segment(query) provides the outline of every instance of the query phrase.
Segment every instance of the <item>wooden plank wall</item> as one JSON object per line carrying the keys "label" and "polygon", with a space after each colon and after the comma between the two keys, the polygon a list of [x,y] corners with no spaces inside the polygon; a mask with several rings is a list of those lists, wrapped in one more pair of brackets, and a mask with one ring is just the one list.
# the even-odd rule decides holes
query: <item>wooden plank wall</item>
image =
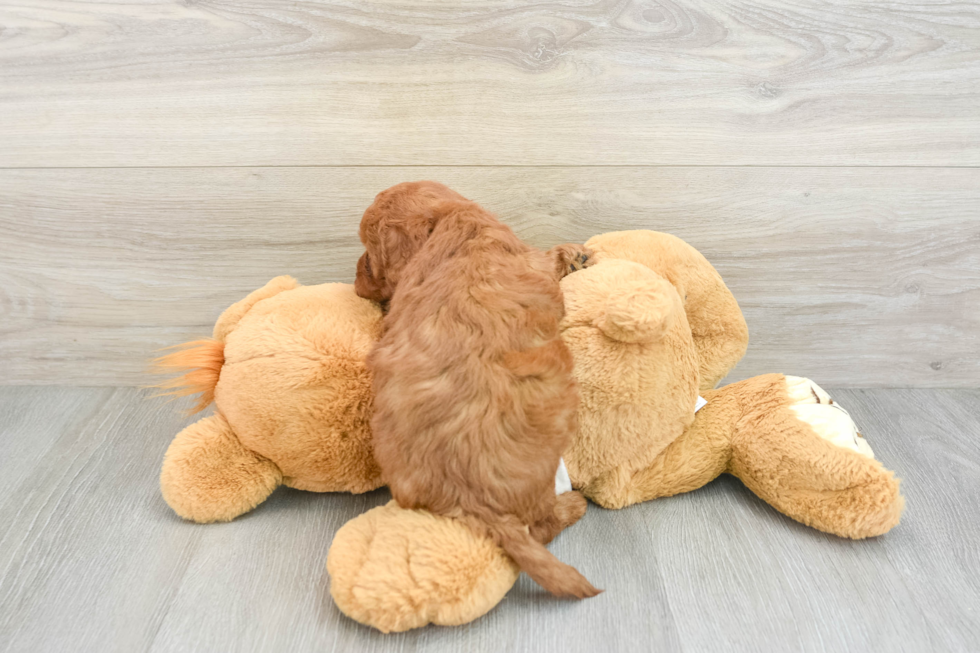
{"label": "wooden plank wall", "polygon": [[305,283],[352,279],[358,217],[376,192],[399,180],[440,179],[500,214],[527,240],[542,247],[620,228],[650,228],[678,234],[703,251],[725,277],[746,313],[754,341],[736,377],[777,370],[807,375],[834,386],[978,386],[980,365],[980,3],[912,2],[617,0],[332,3],[323,1],[228,0],[97,3],[74,0],[0,0],[0,383],[111,385],[145,383],[144,362],[154,349],[207,333],[219,311],[273,276],[289,272]]}

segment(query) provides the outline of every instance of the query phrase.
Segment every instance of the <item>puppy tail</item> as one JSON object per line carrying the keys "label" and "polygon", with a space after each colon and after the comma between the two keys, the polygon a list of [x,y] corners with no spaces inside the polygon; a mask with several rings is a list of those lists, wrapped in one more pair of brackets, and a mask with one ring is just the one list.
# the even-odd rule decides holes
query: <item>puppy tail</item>
{"label": "puppy tail", "polygon": [[526,527],[512,519],[488,526],[489,530],[494,534],[507,554],[537,583],[552,594],[559,597],[589,598],[598,595],[602,590],[597,589],[575,568],[560,561],[539,542],[531,537]]}
{"label": "puppy tail", "polygon": [[180,397],[195,394],[200,396],[190,415],[204,410],[214,399],[214,389],[217,384],[224,361],[224,342],[211,339],[203,339],[185,343],[174,347],[174,351],[152,361],[154,372],[159,374],[184,373],[177,377],[151,387],[163,390],[160,394]]}

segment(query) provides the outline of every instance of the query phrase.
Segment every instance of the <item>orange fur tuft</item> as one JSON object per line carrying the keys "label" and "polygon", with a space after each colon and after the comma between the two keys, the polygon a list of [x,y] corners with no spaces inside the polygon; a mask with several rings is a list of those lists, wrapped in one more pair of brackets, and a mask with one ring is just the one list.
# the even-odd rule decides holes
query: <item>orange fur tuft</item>
{"label": "orange fur tuft", "polygon": [[214,399],[214,392],[224,361],[224,342],[211,339],[202,339],[185,343],[172,348],[176,350],[152,361],[154,373],[171,374],[177,372],[184,372],[181,376],[151,387],[165,390],[160,395],[165,396],[183,397],[195,394],[201,395],[189,414],[195,414],[205,409]]}

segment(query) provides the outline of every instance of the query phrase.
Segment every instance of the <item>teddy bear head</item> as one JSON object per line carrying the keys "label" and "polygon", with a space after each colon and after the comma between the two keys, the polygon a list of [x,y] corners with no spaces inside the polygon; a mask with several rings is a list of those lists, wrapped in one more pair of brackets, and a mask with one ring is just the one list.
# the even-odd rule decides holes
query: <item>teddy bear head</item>
{"label": "teddy bear head", "polygon": [[606,474],[627,474],[646,465],[693,422],[700,381],[698,352],[680,293],[667,279],[644,265],[630,261],[605,258],[593,266],[568,276],[562,281],[566,313],[561,325],[563,339],[571,350],[575,363],[574,373],[580,390],[579,431],[564,456],[574,485],[583,488]]}
{"label": "teddy bear head", "polygon": [[676,236],[647,229],[606,233],[595,236],[585,244],[596,252],[596,260],[618,259],[638,263],[654,272],[673,286],[681,299],[693,337],[699,360],[700,387],[702,392],[712,389],[720,382],[745,354],[748,343],[748,328],[737,302],[718,272],[698,250]]}

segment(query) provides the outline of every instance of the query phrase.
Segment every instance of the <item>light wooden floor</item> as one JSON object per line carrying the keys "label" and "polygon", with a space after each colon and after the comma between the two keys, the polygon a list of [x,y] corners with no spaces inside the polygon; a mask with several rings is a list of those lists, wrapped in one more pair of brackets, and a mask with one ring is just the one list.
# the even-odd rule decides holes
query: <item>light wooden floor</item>
{"label": "light wooden floor", "polygon": [[880,539],[848,542],[804,527],[771,510],[730,476],[693,493],[612,512],[592,506],[582,522],[560,536],[552,548],[607,591],[601,597],[581,603],[553,601],[525,577],[494,611],[471,625],[385,636],[342,617],[329,597],[325,558],[333,533],[350,518],[387,500],[386,490],[359,496],[305,493],[281,488],[258,510],[230,524],[201,526],[183,522],[170,512],[158,493],[157,476],[163,450],[185,422],[168,406],[125,388],[0,388],[0,651],[317,651],[590,651],[977,651],[980,636],[980,390],[836,390],[833,395],[849,409],[883,462],[902,477],[908,508],[900,527]]}

